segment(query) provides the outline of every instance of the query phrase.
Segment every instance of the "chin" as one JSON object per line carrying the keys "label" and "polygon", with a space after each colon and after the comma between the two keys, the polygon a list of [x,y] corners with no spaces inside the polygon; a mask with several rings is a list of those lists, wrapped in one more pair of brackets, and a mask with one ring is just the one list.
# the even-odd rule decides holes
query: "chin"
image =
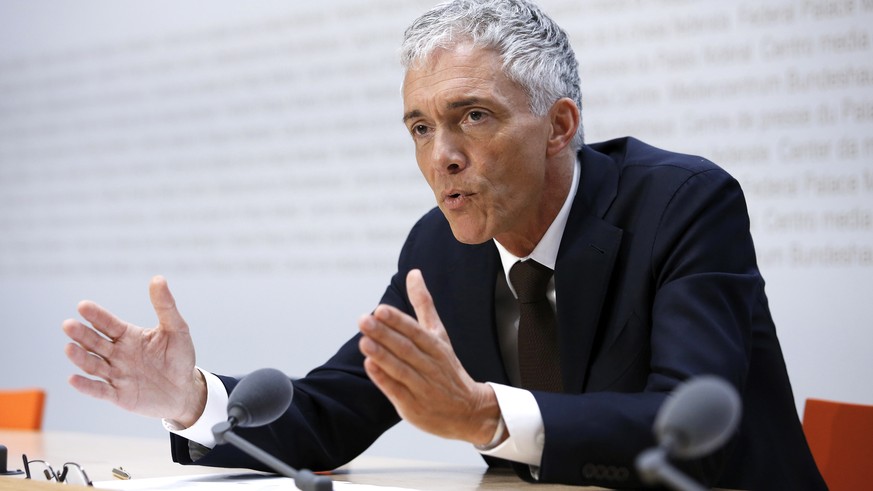
{"label": "chin", "polygon": [[471,245],[476,245],[484,243],[492,239],[492,236],[483,232],[476,233],[459,226],[450,222],[451,229],[456,240],[464,244]]}

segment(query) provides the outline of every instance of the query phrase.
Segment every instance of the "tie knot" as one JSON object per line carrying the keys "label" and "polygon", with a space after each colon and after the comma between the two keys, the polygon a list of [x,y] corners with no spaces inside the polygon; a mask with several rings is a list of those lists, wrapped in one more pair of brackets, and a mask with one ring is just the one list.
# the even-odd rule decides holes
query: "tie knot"
{"label": "tie knot", "polygon": [[519,301],[523,303],[537,302],[545,299],[548,283],[552,275],[553,271],[549,268],[533,260],[517,261],[512,267],[509,274],[512,285],[516,292]]}

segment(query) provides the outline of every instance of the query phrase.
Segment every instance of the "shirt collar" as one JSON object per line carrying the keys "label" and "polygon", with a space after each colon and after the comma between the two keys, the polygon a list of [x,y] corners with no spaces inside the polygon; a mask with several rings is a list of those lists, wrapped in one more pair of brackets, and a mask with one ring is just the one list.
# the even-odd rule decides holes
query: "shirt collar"
{"label": "shirt collar", "polygon": [[569,193],[561,209],[539,242],[529,256],[520,258],[511,253],[496,240],[492,239],[497,247],[508,284],[512,285],[509,279],[509,271],[516,262],[520,260],[532,259],[554,271],[558,252],[571,207],[579,186],[580,166],[577,158],[574,167],[573,176]]}

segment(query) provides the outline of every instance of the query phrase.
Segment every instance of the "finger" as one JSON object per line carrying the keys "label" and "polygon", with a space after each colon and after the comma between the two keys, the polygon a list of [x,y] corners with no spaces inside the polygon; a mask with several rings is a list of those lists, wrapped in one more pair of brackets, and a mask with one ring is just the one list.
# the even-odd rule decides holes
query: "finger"
{"label": "finger", "polygon": [[394,331],[406,338],[413,338],[417,335],[425,334],[426,332],[420,325],[417,319],[392,306],[384,304],[380,304],[375,308],[371,317],[386,328],[388,332]]}
{"label": "finger", "polygon": [[364,367],[366,372],[371,380],[392,403],[402,418],[406,419],[405,410],[410,404],[411,392],[406,386],[390,376],[375,360],[368,358],[364,362]]}
{"label": "finger", "polygon": [[104,359],[87,351],[77,344],[70,343],[65,346],[65,353],[72,363],[87,374],[92,375],[107,380],[109,379],[111,367]]}
{"label": "finger", "polygon": [[104,358],[110,358],[114,349],[114,343],[99,334],[93,329],[73,319],[68,319],[63,322],[62,327],[63,331],[74,341],[86,350],[94,353]]}
{"label": "finger", "polygon": [[391,330],[383,327],[379,331],[390,333],[387,337],[390,346],[366,334],[375,330],[371,326],[380,324],[375,319],[369,317],[361,320],[361,329],[365,334],[359,339],[359,348],[364,356],[376,363],[387,375],[405,385],[411,387],[424,382],[422,375],[422,366],[426,367],[430,366],[425,357],[408,339],[403,338]]}
{"label": "finger", "polygon": [[398,363],[392,363],[386,354],[381,354],[379,360],[385,370],[408,386],[412,391],[417,393],[428,389],[431,381],[442,379],[448,371],[454,369],[454,354],[443,328],[439,325],[440,334],[423,328],[417,320],[398,310],[386,305],[380,305],[372,316],[366,317],[361,325],[361,333],[378,343],[380,347],[397,359]]}
{"label": "finger", "polygon": [[421,336],[423,332],[414,319],[388,306],[380,305],[376,309],[373,315],[364,316],[359,321],[359,327],[361,332],[395,354],[406,356],[419,349],[414,340],[415,336]]}
{"label": "finger", "polygon": [[175,300],[169,289],[166,279],[161,276],[154,276],[151,281],[149,291],[151,302],[158,317],[159,323],[162,327],[168,330],[175,331],[188,330],[187,325],[177,309]]}
{"label": "finger", "polygon": [[444,350],[445,346],[449,345],[447,336],[438,319],[438,323],[434,329],[429,329],[423,326],[418,320],[395,308],[387,305],[378,305],[371,317],[377,322],[368,330],[361,331],[374,338],[400,356],[405,356],[411,342],[417,350],[431,357],[438,358],[445,355]]}
{"label": "finger", "polygon": [[118,339],[125,333],[129,325],[116,317],[108,311],[100,306],[90,301],[83,301],[78,304],[77,310],[82,317],[89,321],[94,328],[111,339]]}
{"label": "finger", "polygon": [[394,379],[386,372],[382,368],[376,361],[371,358],[366,358],[364,364],[365,370],[370,378],[388,398],[393,400],[397,399],[398,395],[408,392],[405,386]]}
{"label": "finger", "polygon": [[71,375],[68,380],[68,383],[78,391],[89,396],[101,399],[114,401],[116,397],[114,388],[105,382],[94,380],[78,375]]}
{"label": "finger", "polygon": [[414,269],[408,273],[406,280],[407,286],[407,293],[420,324],[427,328],[432,330],[441,328],[441,321],[434,305],[432,297],[427,288],[420,270]]}
{"label": "finger", "polygon": [[412,342],[380,323],[372,317],[368,316],[360,320],[360,328],[363,335],[359,341],[359,349],[365,357],[374,359],[381,365],[392,365],[398,368],[391,369],[395,377],[403,370],[408,369],[408,360],[415,356],[420,356]]}
{"label": "finger", "polygon": [[[387,355],[391,355],[398,363],[402,363],[417,372],[433,373],[433,363],[432,359],[441,352],[435,345],[434,339],[412,318],[388,306],[380,305],[372,316],[364,316],[359,323],[361,332],[385,353],[379,353],[380,361],[388,362]],[[400,367],[393,374],[396,378],[401,376]]]}

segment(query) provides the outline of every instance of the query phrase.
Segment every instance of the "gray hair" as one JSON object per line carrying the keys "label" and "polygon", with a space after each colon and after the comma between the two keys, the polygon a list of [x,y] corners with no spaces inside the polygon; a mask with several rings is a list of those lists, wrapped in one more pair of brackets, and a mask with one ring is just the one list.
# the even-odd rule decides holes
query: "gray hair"
{"label": "gray hair", "polygon": [[[520,86],[528,95],[531,112],[539,116],[544,116],[559,98],[568,97],[574,101],[581,112],[582,106],[578,64],[565,32],[537,6],[525,0],[454,0],[436,6],[418,18],[406,29],[401,47],[401,63],[406,70],[425,60],[438,49],[448,49],[468,41],[476,47],[494,49],[502,57],[504,74]],[[584,141],[581,121],[573,142],[574,148],[581,148]]]}

